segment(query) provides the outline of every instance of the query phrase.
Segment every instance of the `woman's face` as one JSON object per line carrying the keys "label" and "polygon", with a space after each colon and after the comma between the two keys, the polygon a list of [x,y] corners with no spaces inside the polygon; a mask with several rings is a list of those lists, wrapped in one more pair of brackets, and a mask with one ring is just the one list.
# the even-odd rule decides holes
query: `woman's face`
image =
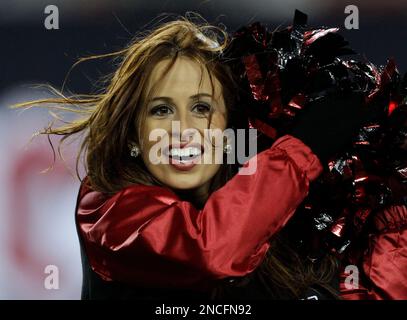
{"label": "woman's face", "polygon": [[[226,129],[226,109],[219,81],[212,75],[213,93],[210,77],[206,68],[201,69],[197,62],[185,57],[179,57],[167,74],[163,74],[170,60],[164,60],[157,64],[151,73],[147,89],[149,93],[154,84],[156,86],[149,101],[146,101],[147,115],[142,124],[141,140],[140,145],[142,158],[151,174],[165,185],[175,189],[193,189],[201,194],[206,194],[211,180],[221,166],[218,160],[222,153],[223,142],[219,137],[219,133]],[[210,132],[218,137],[212,140],[215,146],[211,144],[211,139],[208,129],[209,115],[212,110],[210,129],[219,129]],[[150,134],[158,133],[159,139],[150,141]],[[166,160],[156,164],[157,159]]]}

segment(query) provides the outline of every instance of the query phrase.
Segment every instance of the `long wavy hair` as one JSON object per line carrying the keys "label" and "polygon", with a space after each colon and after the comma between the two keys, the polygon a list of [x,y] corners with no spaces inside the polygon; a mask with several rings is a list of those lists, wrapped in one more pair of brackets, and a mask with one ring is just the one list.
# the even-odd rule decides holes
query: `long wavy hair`
{"label": "long wavy hair", "polygon": [[[231,40],[224,28],[211,25],[197,14],[188,14],[167,22],[162,22],[152,30],[141,33],[122,50],[116,52],[82,58],[76,64],[93,59],[112,58],[117,65],[117,70],[108,77],[102,90],[98,94],[65,96],[63,92],[52,88],[57,97],[26,102],[12,106],[12,108],[43,107],[58,111],[75,113],[79,116],[71,121],[65,121],[61,126],[55,126],[53,122],[35,134],[63,136],[58,145],[59,156],[62,144],[69,137],[80,133],[84,136],[76,160],[76,172],[79,179],[83,181],[78,171],[81,155],[85,158],[85,169],[89,186],[94,190],[109,194],[113,194],[132,184],[163,185],[155,177],[150,174],[140,157],[136,158],[130,156],[129,142],[139,143],[141,130],[146,114],[145,104],[154,89],[147,92],[147,84],[149,76],[157,63],[164,59],[171,59],[165,72],[168,72],[178,57],[183,56],[198,62],[203,72],[205,67],[211,78],[213,90],[213,76],[222,84],[222,92],[227,110],[227,122],[229,128],[247,129],[247,120],[242,112],[237,110],[238,90],[234,75],[228,67],[220,58]],[[271,249],[259,270],[266,270],[267,277],[275,286],[288,292],[289,296],[296,297],[309,285],[315,283],[325,283],[332,275],[332,264],[322,264],[317,271],[309,269],[307,263],[302,261],[293,248],[288,248],[285,241],[273,240]],[[210,193],[220,188],[237,173],[238,166],[224,163],[211,181]],[[59,116],[51,112],[57,121],[61,120]],[[53,151],[55,160],[55,148],[49,139]],[[209,114],[208,128],[210,123]]]}

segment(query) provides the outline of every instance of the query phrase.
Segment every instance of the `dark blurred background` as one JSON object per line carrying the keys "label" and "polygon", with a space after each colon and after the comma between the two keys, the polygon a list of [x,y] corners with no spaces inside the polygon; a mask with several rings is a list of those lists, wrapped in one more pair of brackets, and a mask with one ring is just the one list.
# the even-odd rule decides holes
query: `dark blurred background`
{"label": "dark blurred background", "polygon": [[[0,272],[0,299],[78,299],[80,295],[81,274],[79,253],[73,217],[79,182],[71,177],[63,166],[58,162],[54,170],[46,174],[38,173],[52,163],[52,153],[46,140],[38,138],[34,144],[26,145],[33,132],[45,126],[49,118],[47,112],[30,110],[26,112],[19,112],[6,108],[11,104],[48,95],[44,91],[32,88],[32,84],[47,83],[60,89],[68,70],[79,57],[107,53],[123,48],[137,33],[161,14],[166,13],[183,15],[188,11],[198,12],[211,23],[223,23],[231,32],[242,25],[256,21],[264,22],[271,28],[291,23],[295,8],[307,13],[309,25],[318,26],[340,27],[342,33],[356,51],[378,65],[385,64],[387,57],[394,57],[400,71],[405,72],[407,68],[407,0],[355,0],[351,1],[325,0],[219,0],[213,1],[157,0],[0,0],[0,152]],[[112,71],[108,60],[84,62],[73,70],[66,87],[74,93],[89,93],[100,76]],[[45,7],[52,4],[59,8],[59,30],[48,30],[44,27]],[[359,10],[359,30],[346,30],[343,25],[347,15],[344,11],[347,5],[356,5]],[[58,266],[59,288],[49,289],[45,284],[48,274],[45,268],[50,265]],[[67,152],[71,167],[77,149],[74,144]]]}
{"label": "dark blurred background", "polygon": [[[407,1],[403,0],[355,0],[351,1],[331,0],[258,0],[244,1],[236,0],[196,1],[176,0],[149,1],[133,0],[60,0],[56,1],[38,0],[0,0],[0,37],[1,41],[0,62],[0,91],[20,83],[29,82],[46,82],[60,87],[68,70],[78,57],[109,52],[121,48],[144,26],[162,13],[183,14],[187,11],[197,11],[210,22],[221,22],[231,31],[244,24],[258,20],[268,24],[272,28],[281,24],[289,24],[292,20],[294,9],[298,8],[308,14],[310,25],[338,26],[356,51],[362,54],[377,64],[384,64],[387,57],[394,56],[399,67],[403,71],[407,68],[407,63],[404,58],[407,53],[407,30],[406,26],[407,10]],[[86,63],[73,72],[69,80],[69,88],[74,91],[88,91],[95,79],[109,69],[105,61]],[[55,4],[59,9],[60,21],[58,30],[47,30],[44,26],[45,13],[44,8],[49,4]],[[359,30],[345,30],[344,23],[346,16],[343,9],[348,5],[356,5],[359,10]]]}

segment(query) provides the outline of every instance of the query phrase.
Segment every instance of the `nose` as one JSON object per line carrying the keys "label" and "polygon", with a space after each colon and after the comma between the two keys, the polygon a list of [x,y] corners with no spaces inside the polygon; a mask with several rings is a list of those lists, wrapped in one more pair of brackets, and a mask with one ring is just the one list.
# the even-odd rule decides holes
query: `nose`
{"label": "nose", "polygon": [[181,114],[173,121],[172,126],[172,136],[175,137],[181,142],[189,142],[193,139],[197,132],[197,131],[198,130],[193,127],[193,122],[189,117],[187,114]]}
{"label": "nose", "polygon": [[194,139],[195,133],[196,135],[197,130],[193,128],[187,128],[181,131],[181,142],[190,142]]}
{"label": "nose", "polygon": [[189,142],[193,139],[197,132],[197,129],[192,128],[182,125],[181,126],[179,121],[173,121],[172,126],[172,136],[176,141],[185,142]]}

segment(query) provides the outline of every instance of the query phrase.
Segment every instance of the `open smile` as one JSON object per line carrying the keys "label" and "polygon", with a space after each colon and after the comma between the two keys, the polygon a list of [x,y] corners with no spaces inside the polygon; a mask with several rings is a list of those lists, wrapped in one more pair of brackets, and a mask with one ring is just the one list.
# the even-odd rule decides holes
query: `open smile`
{"label": "open smile", "polygon": [[191,170],[196,164],[200,162],[201,157],[204,151],[202,145],[198,144],[191,144],[187,146],[186,144],[172,144],[162,152],[169,160],[171,166],[178,170],[185,171]]}

